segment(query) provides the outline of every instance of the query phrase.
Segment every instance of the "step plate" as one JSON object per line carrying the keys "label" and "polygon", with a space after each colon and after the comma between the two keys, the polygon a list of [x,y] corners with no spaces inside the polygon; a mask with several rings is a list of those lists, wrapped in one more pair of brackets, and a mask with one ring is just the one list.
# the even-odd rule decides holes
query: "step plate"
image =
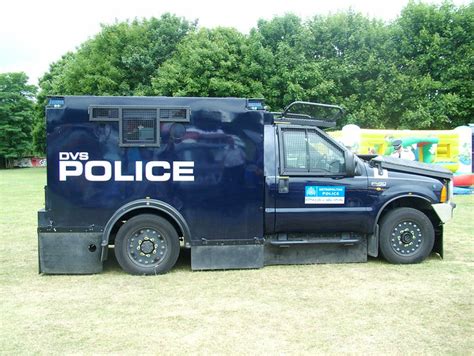
{"label": "step plate", "polygon": [[366,237],[361,237],[359,243],[352,245],[326,244],[317,244],[291,245],[288,247],[280,247],[269,244],[265,245],[264,258],[264,265],[302,264],[335,263],[342,263],[367,262],[367,241]]}

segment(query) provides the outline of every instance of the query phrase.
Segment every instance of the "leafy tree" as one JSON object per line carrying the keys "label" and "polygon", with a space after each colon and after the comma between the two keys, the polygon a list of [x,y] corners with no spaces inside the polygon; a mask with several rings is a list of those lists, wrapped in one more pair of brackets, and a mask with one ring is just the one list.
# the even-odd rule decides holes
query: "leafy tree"
{"label": "leafy tree", "polygon": [[263,46],[269,48],[273,53],[277,52],[278,48],[281,43],[285,43],[290,47],[299,50],[303,49],[304,42],[304,37],[307,33],[304,25],[299,17],[291,13],[283,16],[277,16],[270,20],[265,20],[261,19],[258,21],[257,28],[251,29],[251,34],[255,35],[257,32],[260,36],[260,40]]}
{"label": "leafy tree", "polygon": [[[385,127],[385,118],[381,106],[383,96],[382,92],[388,76],[387,70],[390,66],[390,60],[385,51],[388,49],[385,45],[388,35],[386,26],[380,21],[369,19],[359,13],[350,11],[327,16],[317,16],[310,20],[308,24],[310,34],[305,47],[308,60],[320,62],[323,80],[331,87],[327,97],[334,102],[344,106],[348,114],[341,125],[347,122],[354,122],[362,126],[371,127]],[[325,97],[317,97],[317,101],[324,101]]]}
{"label": "leafy tree", "polygon": [[202,29],[195,34],[190,35],[179,44],[175,55],[160,68],[158,68],[152,81],[152,85],[155,94],[162,95],[191,96],[235,96],[240,94],[243,90],[242,84],[233,77],[238,71],[241,55],[241,49],[243,41],[243,37],[238,31],[222,28],[214,30]]}
{"label": "leafy tree", "polygon": [[109,95],[144,95],[150,90],[150,79],[155,70],[167,59],[171,57],[178,43],[189,31],[193,29],[194,25],[185,20],[169,14],[165,14],[159,19],[154,18],[127,22],[122,22],[107,26],[103,26],[101,32],[91,39],[82,44],[74,55],[69,55],[66,61],[62,60],[60,64],[62,72],[59,76],[52,76],[58,82],[54,84],[64,92],[60,94]]}
{"label": "leafy tree", "polygon": [[71,52],[69,52],[62,56],[60,60],[51,64],[49,70],[39,81],[40,90],[37,96],[37,103],[35,106],[35,121],[32,132],[34,151],[41,154],[46,152],[46,129],[44,113],[47,102],[47,96],[62,93],[67,93],[62,80],[66,69],[71,61],[73,61],[75,54]]}
{"label": "leafy tree", "polygon": [[252,35],[258,34],[262,38],[261,43],[272,51],[274,57],[275,69],[268,79],[266,86],[266,96],[277,108],[281,108],[294,100],[305,100],[343,105],[348,113],[346,119],[338,124],[342,125],[347,121],[379,127],[383,126],[382,113],[376,109],[380,104],[380,94],[379,85],[384,84],[387,63],[384,57],[385,41],[387,37],[387,30],[382,22],[368,19],[360,14],[351,11],[328,16],[317,16],[305,23],[301,23],[297,16],[290,14],[267,21],[259,21],[258,28],[252,31]]}
{"label": "leafy tree", "polygon": [[10,167],[13,159],[21,157],[31,152],[31,131],[34,113],[33,108],[34,105],[33,100],[37,87],[27,84],[28,78],[24,72],[17,73],[4,73],[0,74],[0,165]]}
{"label": "leafy tree", "polygon": [[269,61],[273,66],[265,66],[263,92],[268,104],[275,110],[281,110],[292,101],[299,100],[310,100],[319,95],[323,96],[327,94],[327,84],[322,79],[320,63],[306,59],[305,53],[306,39],[309,34],[306,28],[298,17],[291,13],[281,17],[276,17],[270,21],[260,20],[257,28],[251,31],[250,38],[260,42],[263,48],[270,52],[273,59]]}
{"label": "leafy tree", "polygon": [[263,84],[259,72],[265,62],[271,59],[258,43],[253,43],[236,30],[227,28],[202,29],[196,33],[190,34],[180,43],[174,55],[158,69],[152,81],[153,93],[159,95],[190,96],[208,96],[212,97],[221,96],[262,96]]}
{"label": "leafy tree", "polygon": [[450,128],[467,123],[472,119],[474,86],[472,66],[474,55],[474,3],[458,8],[448,1],[438,6],[411,1],[404,9],[399,17],[390,24],[350,11],[324,16],[316,16],[305,22],[293,14],[262,20],[246,36],[233,29],[224,28],[195,30],[196,24],[168,14],[158,19],[126,21],[103,27],[101,32],[81,45],[75,53],[68,53],[55,63],[40,81],[41,90],[38,96],[38,117],[33,134],[36,150],[44,150],[44,126],[43,109],[47,95],[63,94],[112,95],[235,96],[264,97],[273,111],[279,110],[294,100],[304,100],[340,104],[346,109],[347,115],[339,124],[352,123],[371,128]]}
{"label": "leafy tree", "polygon": [[393,77],[393,88],[397,88],[400,96],[395,100],[390,102],[389,106],[403,108],[398,115],[397,127],[410,128],[450,128],[468,123],[472,119],[474,103],[472,94],[474,90],[472,65],[474,56],[474,3],[456,8],[452,3],[446,2],[439,6],[415,2],[410,2],[404,9],[398,19],[392,26],[393,45],[396,49],[395,53],[397,66],[397,72]]}
{"label": "leafy tree", "polygon": [[165,14],[158,19],[154,18],[122,22],[104,26],[98,34],[81,45],[76,52],[66,54],[56,62],[51,65],[49,70],[39,81],[40,91],[38,97],[37,115],[33,134],[35,151],[45,152],[45,128],[44,107],[48,95],[149,95],[151,91],[151,76],[161,64],[173,55],[177,45],[186,34],[193,31],[196,24],[170,14]]}

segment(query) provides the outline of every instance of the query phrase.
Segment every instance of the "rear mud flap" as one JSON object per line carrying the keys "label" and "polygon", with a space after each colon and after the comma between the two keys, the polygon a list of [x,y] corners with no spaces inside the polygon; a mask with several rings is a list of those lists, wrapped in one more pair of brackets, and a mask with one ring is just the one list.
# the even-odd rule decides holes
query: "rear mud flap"
{"label": "rear mud flap", "polygon": [[51,274],[92,274],[102,272],[102,262],[100,258],[100,244],[103,233],[60,232],[62,233],[46,232],[38,232],[39,270],[40,273]]}
{"label": "rear mud flap", "polygon": [[191,266],[192,270],[205,270],[228,269],[243,269],[262,268],[264,259],[264,246],[260,244],[261,245],[228,245],[224,246],[220,245],[214,246],[193,246],[191,249]]}

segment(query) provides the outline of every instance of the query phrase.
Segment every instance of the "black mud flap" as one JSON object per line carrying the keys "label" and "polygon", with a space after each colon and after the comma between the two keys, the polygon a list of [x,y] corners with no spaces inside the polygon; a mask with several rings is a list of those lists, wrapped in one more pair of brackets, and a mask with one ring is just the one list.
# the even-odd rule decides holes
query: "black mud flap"
{"label": "black mud flap", "polygon": [[90,274],[102,272],[102,262],[100,258],[100,246],[102,233],[64,232],[57,233],[53,232],[38,232],[38,239],[39,265],[39,272],[47,274]]}
{"label": "black mud flap", "polygon": [[191,266],[192,270],[205,270],[228,269],[243,269],[262,268],[264,260],[264,247],[261,245],[228,245],[224,246],[220,245],[214,246],[192,246],[191,251]]}
{"label": "black mud flap", "polygon": [[439,254],[439,255],[442,259],[444,257],[443,242],[443,226],[441,223],[435,230],[435,242],[432,251]]}
{"label": "black mud flap", "polygon": [[369,256],[374,257],[378,257],[379,251],[379,226],[377,223],[375,233],[373,234],[368,235],[368,243],[367,252]]}
{"label": "black mud flap", "polygon": [[294,245],[286,247],[280,247],[269,244],[265,245],[264,264],[269,265],[298,264],[338,263],[367,262],[367,239],[364,235],[358,243],[349,245],[337,244],[320,244]]}

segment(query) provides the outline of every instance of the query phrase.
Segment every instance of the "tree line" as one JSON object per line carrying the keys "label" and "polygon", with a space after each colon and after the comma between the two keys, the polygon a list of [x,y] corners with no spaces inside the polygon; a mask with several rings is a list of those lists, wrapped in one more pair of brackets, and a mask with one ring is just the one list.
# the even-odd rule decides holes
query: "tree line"
{"label": "tree line", "polygon": [[[41,153],[45,150],[44,106],[48,95],[134,95],[263,97],[272,111],[280,110],[294,100],[302,100],[338,104],[344,107],[347,114],[338,124],[354,123],[365,128],[439,129],[457,127],[473,120],[474,3],[458,7],[449,2],[437,5],[410,1],[397,19],[389,23],[367,17],[351,10],[326,16],[317,16],[305,21],[292,14],[259,21],[247,35],[234,29],[221,27],[212,29],[198,27],[196,23],[167,13],[159,18],[141,19],[105,25],[99,33],[79,46],[76,51],[67,53],[54,63],[39,81],[39,92],[27,85],[24,74],[2,74],[0,78],[0,112],[1,118],[0,155],[7,156],[5,149],[9,142],[16,142],[22,150],[29,145],[30,150]],[[18,90],[3,83],[19,79],[21,102],[16,106],[26,108],[21,116],[8,103],[6,90]],[[36,102],[25,103],[35,95]]]}

